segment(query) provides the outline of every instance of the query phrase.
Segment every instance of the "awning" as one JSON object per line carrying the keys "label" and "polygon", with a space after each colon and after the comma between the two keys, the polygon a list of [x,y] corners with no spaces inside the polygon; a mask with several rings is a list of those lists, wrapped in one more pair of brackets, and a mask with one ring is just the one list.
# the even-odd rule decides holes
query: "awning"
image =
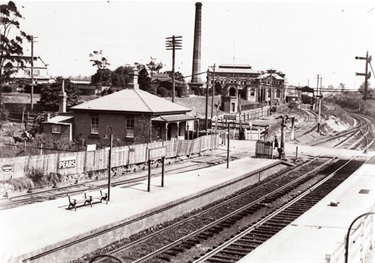
{"label": "awning", "polygon": [[156,117],[152,118],[152,122],[169,123],[173,123],[187,121],[194,120],[198,120],[199,118],[187,115],[184,115],[180,114],[178,115],[163,115]]}

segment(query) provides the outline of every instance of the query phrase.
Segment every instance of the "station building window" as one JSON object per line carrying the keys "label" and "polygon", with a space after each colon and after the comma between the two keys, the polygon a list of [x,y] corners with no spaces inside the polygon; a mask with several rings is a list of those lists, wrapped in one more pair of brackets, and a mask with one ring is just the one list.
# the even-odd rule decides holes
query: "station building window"
{"label": "station building window", "polygon": [[134,119],[126,119],[125,125],[126,127],[126,137],[130,138],[134,138]]}
{"label": "station building window", "polygon": [[91,116],[91,121],[90,130],[91,134],[99,134],[99,117],[97,116]]}

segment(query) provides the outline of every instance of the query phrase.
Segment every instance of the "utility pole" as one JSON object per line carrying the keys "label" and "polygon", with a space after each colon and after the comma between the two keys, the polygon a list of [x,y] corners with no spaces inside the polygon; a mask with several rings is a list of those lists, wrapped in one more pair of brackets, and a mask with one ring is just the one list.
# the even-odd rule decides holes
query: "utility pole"
{"label": "utility pole", "polygon": [[206,90],[206,95],[205,116],[205,123],[206,135],[208,135],[208,108],[209,92],[209,79],[210,81],[209,74],[209,69],[207,69],[207,73]]}
{"label": "utility pole", "polygon": [[31,64],[30,62],[31,68],[31,72],[30,70],[31,76],[31,97],[30,101],[31,107],[31,111],[33,111],[34,105],[33,101],[34,89],[34,43],[38,41],[36,41],[33,39],[38,37],[31,36]]}
{"label": "utility pole", "polygon": [[216,82],[215,77],[215,70],[216,66],[215,64],[212,66],[211,67],[213,70],[213,77],[212,92],[211,110],[211,121],[213,118],[213,111],[214,99]]}
{"label": "utility pole", "polygon": [[369,80],[371,76],[371,72],[368,72],[368,64],[371,62],[372,58],[372,57],[368,55],[368,50],[366,53],[366,57],[360,57],[356,56],[355,59],[364,60],[366,60],[365,69],[365,73],[356,73],[356,76],[365,76],[365,80],[364,95],[363,100],[365,101],[367,100],[368,82],[368,78]]}
{"label": "utility pole", "polygon": [[[317,131],[320,135],[321,116],[321,107],[322,93],[321,88],[322,90],[322,78],[320,75],[320,91],[318,97],[319,97],[318,112],[318,122]],[[319,83],[319,74],[318,76],[318,85]]]}
{"label": "utility pole", "polygon": [[182,48],[182,36],[174,36],[174,35],[171,37],[167,37],[166,40],[166,49],[168,50],[172,50],[172,102],[176,101],[175,100],[175,50],[181,50]]}
{"label": "utility pole", "polygon": [[31,102],[30,100],[31,106],[31,111],[33,111],[33,101],[34,85],[34,72],[33,74],[34,66],[34,56],[33,52],[34,48],[34,36],[31,36]]}

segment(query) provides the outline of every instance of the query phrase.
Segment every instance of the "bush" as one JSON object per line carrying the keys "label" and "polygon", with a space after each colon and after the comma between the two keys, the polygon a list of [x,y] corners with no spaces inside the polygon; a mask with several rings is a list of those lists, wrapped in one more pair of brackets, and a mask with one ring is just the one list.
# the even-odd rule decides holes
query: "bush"
{"label": "bush", "polygon": [[61,174],[57,173],[50,173],[46,175],[41,171],[36,169],[32,168],[26,175],[33,183],[36,187],[45,187],[51,185],[56,184],[62,181],[63,180],[63,176]]}
{"label": "bush", "polygon": [[168,90],[164,87],[159,87],[157,90],[157,94],[161,96],[162,97],[167,97],[168,95]]}
{"label": "bush", "polygon": [[11,93],[13,90],[14,89],[10,86],[8,85],[6,85],[2,87],[2,91],[6,93]]}
{"label": "bush", "polygon": [[8,120],[9,112],[8,110],[0,106],[0,118],[2,121],[6,121]]}

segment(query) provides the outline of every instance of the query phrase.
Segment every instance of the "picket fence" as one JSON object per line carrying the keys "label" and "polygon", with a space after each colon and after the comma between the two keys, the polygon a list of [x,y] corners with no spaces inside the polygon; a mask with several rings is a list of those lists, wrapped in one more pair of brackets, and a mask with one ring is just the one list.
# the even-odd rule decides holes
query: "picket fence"
{"label": "picket fence", "polygon": [[[53,154],[37,155],[9,158],[0,158],[0,180],[7,180],[10,178],[15,178],[24,177],[32,169],[43,171],[44,174],[54,173],[58,173],[62,175],[73,175],[103,170],[108,168],[109,154],[109,148],[103,149],[93,151],[71,152],[57,153]],[[192,154],[196,154],[204,151],[217,149],[219,145],[219,134],[212,134],[189,140],[176,140],[164,141],[126,146],[117,147],[113,147],[111,153],[111,166],[112,168],[128,165],[144,163],[148,161],[148,149],[162,147],[166,147],[166,158],[182,156],[188,156]]]}

